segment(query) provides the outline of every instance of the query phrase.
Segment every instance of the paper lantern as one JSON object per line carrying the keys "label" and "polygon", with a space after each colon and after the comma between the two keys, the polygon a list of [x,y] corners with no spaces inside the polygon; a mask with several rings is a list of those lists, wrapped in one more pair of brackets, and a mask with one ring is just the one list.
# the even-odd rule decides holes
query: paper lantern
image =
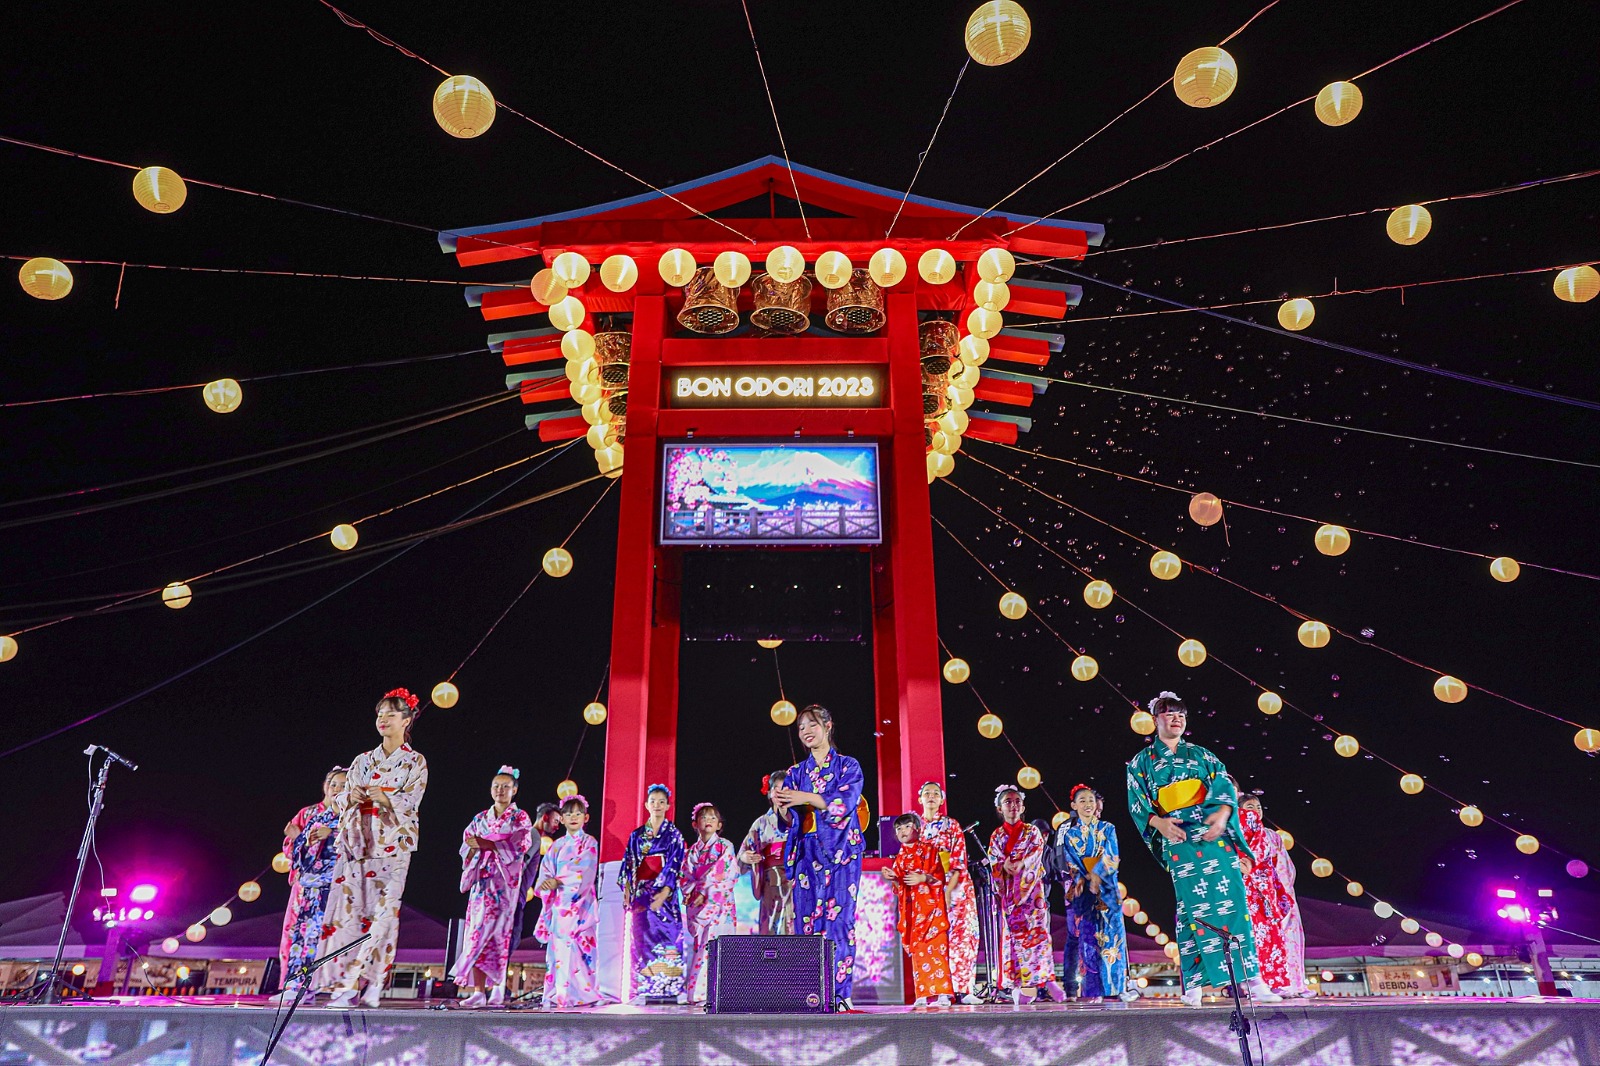
{"label": "paper lantern", "polygon": [[930,285],[943,285],[953,280],[958,264],[948,251],[936,247],[924,252],[919,259],[918,268],[920,277]]}
{"label": "paper lantern", "polygon": [[1349,549],[1351,541],[1349,532],[1345,527],[1334,524],[1324,524],[1319,527],[1314,536],[1314,541],[1317,551],[1327,556],[1340,556]]}
{"label": "paper lantern", "polygon": [[1442,675],[1434,681],[1433,692],[1436,698],[1443,702],[1452,704],[1461,702],[1466,698],[1468,691],[1467,686],[1460,680],[1450,675]]}
{"label": "paper lantern", "polygon": [[586,382],[598,382],[598,363],[592,358],[580,360],[568,360],[565,369],[565,375],[569,381],[576,385],[580,385]]}
{"label": "paper lantern", "polygon": [[242,901],[247,903],[253,902],[260,897],[262,889],[259,883],[253,880],[249,880],[240,885],[237,894]]}
{"label": "paper lantern", "polygon": [[448,709],[456,705],[459,699],[459,689],[449,681],[442,681],[435,686],[431,693],[431,699],[434,705],[442,709]]}
{"label": "paper lantern", "polygon": [[73,284],[73,276],[65,264],[55,259],[46,257],[37,257],[24,262],[19,271],[19,281],[25,292],[31,296],[44,300],[58,300],[69,294]]}
{"label": "paper lantern", "polygon": [[289,858],[286,853],[280,852],[274,855],[271,861],[271,866],[274,872],[281,874],[287,874],[291,868],[291,863]]}
{"label": "paper lantern", "polygon": [[1465,953],[1465,949],[1462,945],[1452,942],[1446,947],[1446,953],[1452,958],[1460,959]]}
{"label": "paper lantern", "polygon": [[974,61],[987,66],[996,66],[1008,63],[1020,56],[1031,40],[1031,23],[1024,9],[1013,0],[989,0],[978,7],[969,18],[965,30],[965,40],[968,53]]}
{"label": "paper lantern", "polygon": [[1393,210],[1388,217],[1386,224],[1386,232],[1390,239],[1396,243],[1407,246],[1419,243],[1431,232],[1431,213],[1422,205],[1407,205]]}
{"label": "paper lantern", "polygon": [[1313,321],[1315,314],[1314,307],[1309,299],[1297,298],[1286,301],[1280,305],[1277,314],[1278,322],[1283,329],[1293,331],[1305,330]]}
{"label": "paper lantern", "polygon": [[585,322],[586,310],[582,302],[576,297],[568,295],[549,307],[548,315],[550,323],[555,328],[564,332],[578,329]]}
{"label": "paper lantern", "polygon": [[569,289],[580,288],[588,279],[591,272],[590,264],[584,256],[575,252],[568,251],[557,255],[550,265],[556,278]]}
{"label": "paper lantern", "polygon": [[1168,581],[1174,579],[1180,575],[1182,567],[1182,562],[1179,556],[1169,551],[1162,550],[1153,554],[1149,563],[1149,568],[1153,576],[1160,580]]}
{"label": "paper lantern", "polygon": [[633,288],[637,282],[639,273],[636,261],[629,255],[615,254],[608,257],[602,262],[599,273],[602,284],[612,292],[623,292]]}
{"label": "paper lantern", "polygon": [[612,445],[595,451],[595,455],[597,466],[603,474],[621,469],[624,461],[624,451],[620,446]]}
{"label": "paper lantern", "polygon": [[1042,780],[1040,772],[1031,766],[1023,766],[1017,773],[1017,783],[1024,789],[1030,790],[1038,787]]}
{"label": "paper lantern", "polygon": [[780,699],[771,706],[770,715],[773,722],[778,725],[786,727],[795,721],[797,714],[796,705],[785,699]]}
{"label": "paper lantern", "polygon": [[1163,946],[1163,952],[1168,959],[1175,961],[1179,958],[1180,951],[1176,942],[1170,942]]}
{"label": "paper lantern", "polygon": [[981,279],[988,282],[1007,283],[1013,277],[1016,267],[1015,257],[1007,249],[998,247],[985,250],[976,262],[976,268]]}
{"label": "paper lantern", "polygon": [[1394,912],[1393,906],[1385,901],[1380,900],[1374,904],[1373,909],[1376,916],[1383,919],[1386,919],[1392,916]]}
{"label": "paper lantern", "polygon": [[569,288],[558,276],[552,268],[544,268],[537,272],[531,280],[529,288],[535,301],[547,308],[567,297]]}
{"label": "paper lantern", "polygon": [[1337,81],[1324,87],[1315,98],[1314,109],[1317,118],[1327,126],[1342,126],[1354,120],[1360,112],[1363,101],[1361,90],[1353,82]]}
{"label": "paper lantern", "polygon": [[586,723],[591,726],[598,726],[604,723],[608,714],[606,705],[597,701],[587,704],[583,709],[582,714]]}
{"label": "paper lantern", "polygon": [[176,172],[164,167],[152,166],[136,171],[132,185],[133,195],[140,206],[154,213],[171,213],[182,207],[186,200],[187,190],[186,184]]}
{"label": "paper lantern", "polygon": [[1491,576],[1496,580],[1503,583],[1508,583],[1516,580],[1520,574],[1520,564],[1515,560],[1509,557],[1498,557],[1491,562],[1490,567]]}
{"label": "paper lantern", "polygon": [[337,524],[330,532],[329,539],[333,546],[338,550],[347,551],[353,548],[358,542],[359,534],[353,525],[346,523]]}
{"label": "paper lantern", "polygon": [[[1166,946],[1170,941],[1170,936],[1164,932],[1157,932],[1154,938],[1156,944]],[[1140,988],[1146,987],[1147,982],[1146,978],[1142,977],[1138,979]]]}
{"label": "paper lantern", "polygon": [[1003,728],[1002,720],[992,713],[986,713],[978,719],[977,728],[981,735],[988,739],[994,739],[1001,735]]}
{"label": "paper lantern", "polygon": [[952,456],[939,452],[929,452],[926,459],[927,469],[930,481],[935,478],[946,476],[954,470],[954,460]]}
{"label": "paper lantern", "polygon": [[1478,952],[1465,952],[1464,961],[1469,965],[1475,967],[1482,967],[1485,958]]}
{"label": "paper lantern", "polygon": [[561,339],[561,351],[569,365],[576,363],[581,365],[587,360],[593,359],[595,352],[595,338],[589,331],[581,329],[564,332]]}
{"label": "paper lantern", "polygon": [[469,76],[458,75],[447,78],[437,89],[433,98],[433,111],[438,124],[452,136],[465,139],[479,136],[492,125],[496,114],[496,105],[492,94],[480,80]]}
{"label": "paper lantern", "polygon": [[946,682],[953,684],[961,684],[968,680],[971,673],[970,666],[964,659],[953,657],[945,662],[942,668],[942,674]]}
{"label": "paper lantern", "polygon": [[1405,773],[1400,779],[1400,786],[1403,792],[1409,795],[1419,794],[1425,788],[1425,783],[1422,777],[1413,773]]}
{"label": "paper lantern", "polygon": [[658,272],[663,281],[670,287],[682,287],[688,283],[697,268],[693,255],[683,248],[673,248],[663,253],[658,260]]}
{"label": "paper lantern", "polygon": [[1520,834],[1515,841],[1515,845],[1518,851],[1527,855],[1533,855],[1539,850],[1540,844],[1536,837],[1530,834]]}
{"label": "paper lantern", "polygon": [[1213,493],[1201,492],[1192,496],[1188,506],[1188,512],[1192,520],[1202,526],[1208,527],[1216,524],[1222,519],[1223,513],[1222,502]]}
{"label": "paper lantern", "polygon": [[959,369],[954,369],[950,376],[951,385],[967,390],[973,390],[981,380],[981,372],[977,365],[962,363],[958,364]]}
{"label": "paper lantern", "polygon": [[873,281],[881,287],[890,288],[902,281],[908,272],[908,264],[903,254],[894,248],[885,247],[875,252],[869,260],[868,271]]}
{"label": "paper lantern", "polygon": [[1003,311],[1009,302],[1009,288],[1006,284],[999,282],[992,282],[980,280],[974,285],[973,296],[975,302],[982,308],[993,311]]}
{"label": "paper lantern", "polygon": [[1111,604],[1114,598],[1114,591],[1111,585],[1103,580],[1093,580],[1086,585],[1083,591],[1083,597],[1086,604],[1093,609],[1101,609]]}
{"label": "paper lantern", "polygon": [[942,429],[934,432],[931,444],[932,450],[948,455],[953,455],[960,450],[963,442],[962,434],[946,432]]}
{"label": "paper lantern", "polygon": [[1330,640],[1330,632],[1325,624],[1318,621],[1308,620],[1301,623],[1297,631],[1297,639],[1303,646],[1313,649],[1318,649],[1326,646]]}
{"label": "paper lantern", "polygon": [[1347,894],[1353,897],[1360,897],[1365,891],[1364,886],[1358,881],[1351,881],[1346,884],[1346,890]]}
{"label": "paper lantern", "polygon": [[975,398],[973,389],[952,385],[947,388],[947,395],[951,408],[965,410],[970,407]]}
{"label": "paper lantern", "polygon": [[1333,871],[1333,867],[1332,862],[1324,858],[1317,858],[1312,863],[1311,868],[1314,875],[1320,878],[1324,878],[1332,875]]}
{"label": "paper lantern", "polygon": [[203,940],[206,935],[206,927],[198,922],[189,926],[185,932],[185,936],[190,942],[197,943]]}
{"label": "paper lantern", "polygon": [[185,607],[191,602],[192,594],[190,587],[182,581],[175,581],[170,583],[162,590],[161,597],[163,604],[173,609],[181,609]]}
{"label": "paper lantern", "polygon": [[1556,294],[1562,301],[1578,303],[1587,302],[1600,293],[1600,274],[1593,266],[1585,265],[1565,269],[1559,272],[1554,279],[1553,287]]}
{"label": "paper lantern", "polygon": [[8,635],[0,635],[0,662],[5,662],[10,660],[16,656],[19,646],[15,638]]}
{"label": "paper lantern", "polygon": [[799,278],[804,272],[805,261],[801,252],[792,246],[783,245],[775,248],[767,255],[765,262],[766,271],[775,281],[786,284]]}
{"label": "paper lantern", "polygon": [[1098,673],[1098,664],[1094,658],[1086,654],[1079,654],[1072,662],[1070,667],[1072,676],[1080,682],[1086,682],[1095,678]]}
{"label": "paper lantern", "polygon": [[231,378],[221,378],[207,383],[202,390],[203,401],[210,410],[217,413],[230,413],[238,408],[242,400],[242,390],[239,382]]}
{"label": "paper lantern", "polygon": [[560,800],[566,800],[578,794],[579,789],[577,783],[569,779],[564,779],[555,787],[556,794]]}
{"label": "paper lantern", "polygon": [[969,333],[984,339],[990,338],[998,334],[1004,326],[1003,316],[998,312],[979,307],[972,310],[965,321]]}
{"label": "paper lantern", "polygon": [[163,940],[161,945],[164,953],[169,954],[175,953],[180,948],[180,941],[175,937],[168,937]]}
{"label": "paper lantern", "polygon": [[1480,809],[1472,805],[1468,805],[1461,809],[1458,816],[1461,822],[1468,827],[1476,827],[1482,824],[1484,817]]}
{"label": "paper lantern", "polygon": [[1277,832],[1285,850],[1292,850],[1295,843],[1295,839],[1289,831],[1278,828]]}
{"label": "paper lantern", "polygon": [[1127,885],[1119,880],[1117,885],[1117,889],[1119,900],[1128,898],[1128,892]]}
{"label": "paper lantern", "polygon": [[613,417],[610,411],[608,402],[603,399],[598,399],[581,405],[581,414],[586,423],[593,425],[608,421]]}
{"label": "paper lantern", "polygon": [[784,640],[772,638],[770,639],[761,639],[757,641],[758,646],[768,650],[772,650],[781,646]]}
{"label": "paper lantern", "polygon": [[[1600,731],[1592,728],[1582,728],[1575,733],[1574,741],[1575,746],[1581,751],[1592,754],[1600,750]],[[4,641],[11,638],[0,638],[0,662],[11,657],[5,653]],[[13,641],[11,654],[15,654],[15,645]]]}
{"label": "paper lantern", "polygon": [[1147,711],[1141,710],[1135,712],[1130,718],[1130,727],[1137,735],[1148,736],[1155,732],[1156,728],[1154,718]]}
{"label": "paper lantern", "polygon": [[602,423],[590,426],[585,436],[590,447],[594,449],[615,445],[618,438],[617,427],[613,424]]}
{"label": "paper lantern", "polygon": [[1000,613],[1007,618],[1013,620],[1021,619],[1027,613],[1027,602],[1022,596],[1014,592],[1007,592],[1000,598],[999,607]]}
{"label": "paper lantern", "polygon": [[1226,50],[1216,47],[1202,47],[1187,53],[1177,65],[1172,82],[1175,93],[1188,106],[1202,108],[1214,106],[1226,100],[1235,89],[1237,82],[1237,66],[1232,56]]}
{"label": "paper lantern", "polygon": [[1134,924],[1139,925],[1143,925],[1148,923],[1148,914],[1143,910],[1139,910],[1130,916]]}
{"label": "paper lantern", "polygon": [[1191,638],[1183,641],[1178,648],[1178,658],[1183,665],[1192,668],[1197,667],[1205,661],[1207,654],[1205,647],[1201,641]]}
{"label": "paper lantern", "polygon": [[1070,819],[1070,813],[1063,811],[1057,811],[1052,817],[1050,822],[1052,829],[1058,829]]}
{"label": "paper lantern", "polygon": [[1124,896],[1121,902],[1121,906],[1124,916],[1131,917],[1142,909],[1137,899],[1132,897]]}
{"label": "paper lantern", "polygon": [[971,366],[981,366],[988,359],[990,352],[990,345],[987,339],[968,334],[962,337],[958,345],[958,352],[960,357],[965,364]]}
{"label": "paper lantern", "polygon": [[1264,713],[1270,715],[1275,715],[1281,711],[1283,704],[1281,697],[1276,692],[1265,690],[1259,694],[1257,701],[1258,708]]}
{"label": "paper lantern", "polygon": [[1347,758],[1352,757],[1359,752],[1359,742],[1352,736],[1345,733],[1335,738],[1334,745],[1337,754]]}
{"label": "paper lantern", "polygon": [[1425,934],[1425,942],[1432,947],[1440,947],[1443,943],[1443,936],[1436,932],[1430,931]]}
{"label": "paper lantern", "polygon": [[848,256],[838,251],[828,251],[819,256],[815,264],[815,274],[818,282],[823,288],[832,290],[841,288],[850,281],[854,268]]}
{"label": "paper lantern", "polygon": [[951,410],[940,416],[937,422],[938,426],[947,433],[959,435],[964,434],[970,423],[970,419],[966,412],[961,410]]}
{"label": "paper lantern", "polygon": [[729,288],[739,288],[747,282],[752,272],[751,260],[741,252],[729,250],[719,254],[713,262],[713,272],[718,282]]}
{"label": "paper lantern", "polygon": [[1413,935],[1420,931],[1420,924],[1415,919],[1408,917],[1404,917],[1400,924],[1402,929],[1405,933]]}
{"label": "paper lantern", "polygon": [[233,916],[231,910],[226,906],[219,906],[210,913],[209,917],[209,921],[213,924],[219,927],[225,926],[231,922]]}

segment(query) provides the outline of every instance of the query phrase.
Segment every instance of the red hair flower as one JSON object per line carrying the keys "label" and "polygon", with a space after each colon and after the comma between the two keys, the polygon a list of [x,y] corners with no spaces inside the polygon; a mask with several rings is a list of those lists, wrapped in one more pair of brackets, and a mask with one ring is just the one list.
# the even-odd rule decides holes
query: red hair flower
{"label": "red hair flower", "polygon": [[407,706],[410,710],[415,711],[419,703],[419,699],[407,689],[403,687],[399,687],[391,690],[384,694],[384,699],[397,698],[405,702]]}

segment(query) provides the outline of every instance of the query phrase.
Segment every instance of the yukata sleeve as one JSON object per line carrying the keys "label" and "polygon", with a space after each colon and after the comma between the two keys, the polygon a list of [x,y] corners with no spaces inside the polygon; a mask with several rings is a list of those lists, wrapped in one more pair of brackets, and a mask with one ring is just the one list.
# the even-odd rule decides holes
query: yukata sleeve
{"label": "yukata sleeve", "polygon": [[858,816],[858,809],[864,786],[864,774],[858,761],[841,755],[839,771],[821,794],[826,804],[824,810],[818,813],[819,820],[836,830],[845,830]]}
{"label": "yukata sleeve", "polygon": [[568,900],[576,904],[586,898],[592,899],[596,890],[598,867],[598,844],[594,844],[580,848],[570,873],[573,884],[568,888],[567,878],[563,878],[562,889]]}
{"label": "yukata sleeve", "polygon": [[1137,756],[1127,764],[1127,796],[1129,812],[1147,847],[1159,863],[1162,859],[1162,839],[1160,834],[1150,823],[1151,817],[1158,814],[1143,766],[1143,759]]}
{"label": "yukata sleeve", "polygon": [[680,871],[687,857],[685,843],[680,831],[673,825],[666,844],[666,852],[663,856],[663,865],[661,874],[655,879],[655,890],[659,891],[663,888],[677,890],[679,882]]}
{"label": "yukata sleeve", "polygon": [[419,754],[416,765],[403,782],[389,797],[397,818],[402,821],[415,821],[428,783],[428,767],[425,759]]}
{"label": "yukata sleeve", "polygon": [[936,847],[930,847],[924,851],[920,870],[928,876],[930,884],[943,886],[947,878]]}
{"label": "yukata sleeve", "polygon": [[717,844],[719,857],[712,869],[712,879],[725,883],[730,886],[734,885],[740,877],[740,865],[731,842],[724,839]]}
{"label": "yukata sleeve", "polygon": [[1084,857],[1073,843],[1073,839],[1068,826],[1063,826],[1057,835],[1057,846],[1065,860],[1069,879],[1083,878],[1087,876],[1087,865]]}
{"label": "yukata sleeve", "polygon": [[288,844],[284,850],[290,859],[292,869],[304,873],[313,866],[318,856],[318,851],[312,847],[309,838],[309,831],[311,825],[302,825],[297,834]]}
{"label": "yukata sleeve", "polygon": [[638,848],[638,831],[631,833],[625,849],[625,853],[618,872],[617,885],[626,891],[630,889],[633,883],[632,871],[636,869],[639,861]]}
{"label": "yukata sleeve", "polygon": [[1239,857],[1255,860],[1239,819],[1237,787],[1219,758],[1208,750],[1203,750],[1203,760],[1207,775],[1206,785],[1207,791],[1206,808],[1208,815],[1226,805],[1230,808],[1227,824],[1223,839],[1232,844]]}

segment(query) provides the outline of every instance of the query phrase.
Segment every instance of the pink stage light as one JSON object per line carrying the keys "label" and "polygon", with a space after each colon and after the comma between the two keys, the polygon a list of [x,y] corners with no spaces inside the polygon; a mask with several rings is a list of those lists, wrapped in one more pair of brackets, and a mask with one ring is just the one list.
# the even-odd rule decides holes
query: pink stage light
{"label": "pink stage light", "polygon": [[1497,890],[1497,895],[1499,898],[1510,899],[1515,899],[1517,895],[1516,891],[1513,889],[1502,888]]}
{"label": "pink stage light", "polygon": [[146,883],[135,886],[129,893],[129,900],[136,903],[148,903],[153,901],[158,893],[157,885]]}

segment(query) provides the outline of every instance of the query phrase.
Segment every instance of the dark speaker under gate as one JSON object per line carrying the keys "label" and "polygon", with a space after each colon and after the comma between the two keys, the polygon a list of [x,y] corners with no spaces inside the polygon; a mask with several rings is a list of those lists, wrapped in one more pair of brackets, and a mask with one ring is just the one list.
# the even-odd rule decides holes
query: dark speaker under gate
{"label": "dark speaker under gate", "polygon": [[780,935],[722,935],[711,941],[708,979],[707,1013],[730,1013],[831,1014],[835,1008],[833,972],[836,945],[824,936]]}

